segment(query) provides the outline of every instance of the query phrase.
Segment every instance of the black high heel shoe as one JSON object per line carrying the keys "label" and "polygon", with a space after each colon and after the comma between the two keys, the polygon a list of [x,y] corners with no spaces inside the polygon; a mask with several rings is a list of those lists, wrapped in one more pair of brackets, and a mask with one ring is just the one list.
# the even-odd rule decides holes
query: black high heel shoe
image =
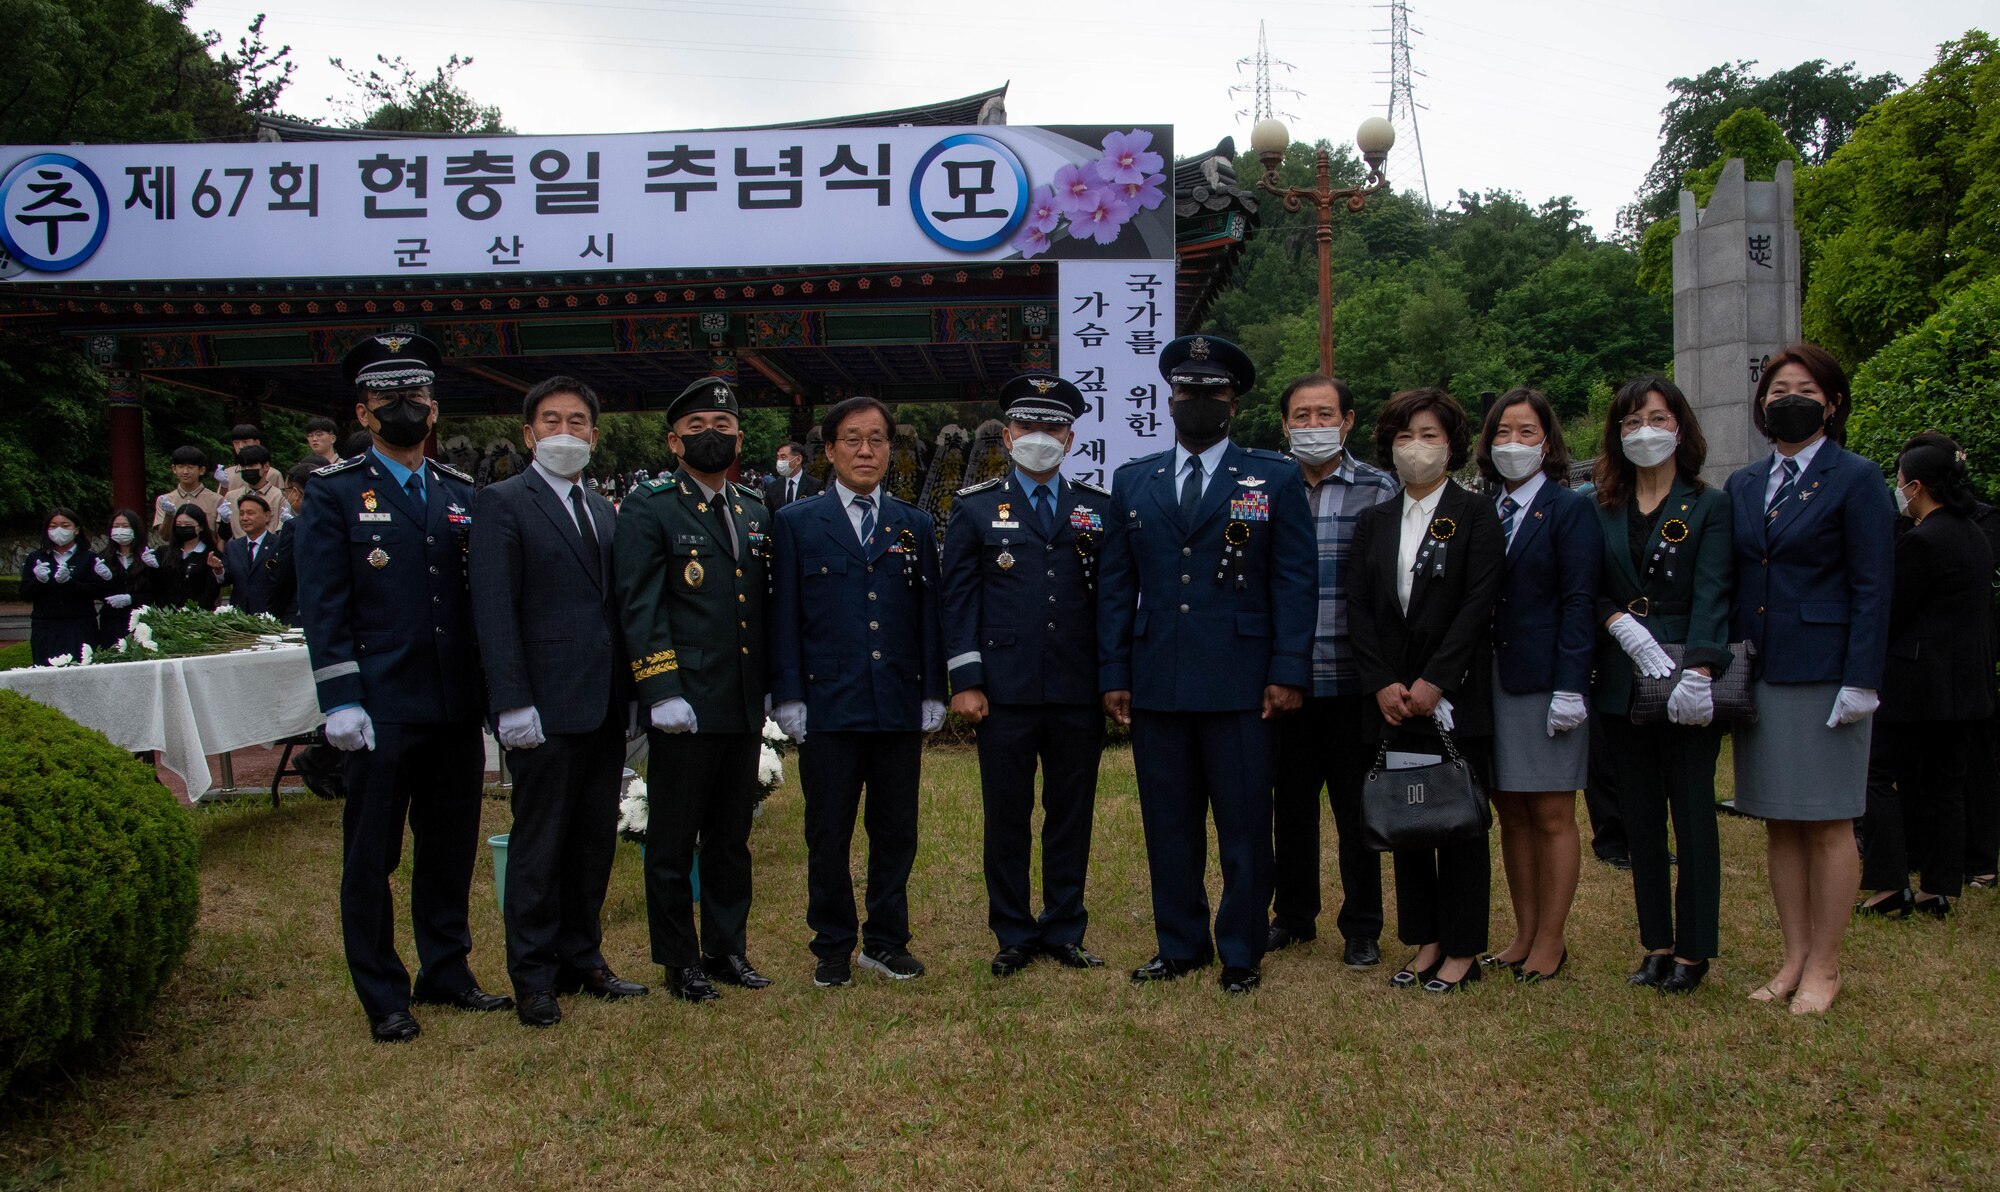
{"label": "black high heel shoe", "polygon": [[1700,985],[1709,968],[1710,962],[1705,959],[1691,964],[1676,960],[1673,964],[1673,972],[1657,986],[1658,992],[1663,995],[1675,994],[1682,995],[1689,994]]}
{"label": "black high heel shoe", "polygon": [[1415,970],[1411,966],[1414,962],[1415,956],[1390,977],[1390,984],[1396,988],[1405,988],[1418,987],[1428,983],[1442,966],[1445,959],[1441,956],[1438,961],[1427,969]]}
{"label": "black high heel shoe", "polygon": [[1888,897],[1873,903],[1862,903],[1856,906],[1854,914],[1858,917],[1907,918],[1916,906],[1913,891],[1906,887]]}
{"label": "black high heel shoe", "polygon": [[1478,958],[1478,965],[1482,968],[1499,969],[1504,968],[1512,971],[1518,975],[1526,961],[1526,956],[1518,960],[1504,960],[1497,954],[1488,954]]}
{"label": "black high heel shoe", "polygon": [[1639,987],[1657,987],[1670,976],[1674,958],[1669,954],[1646,954],[1641,963],[1627,978],[1628,985]]}
{"label": "black high heel shoe", "polygon": [[1914,914],[1923,914],[1943,922],[1953,909],[1952,900],[1946,896],[1939,895],[1923,899],[1912,899],[1910,911]]}
{"label": "black high heel shoe", "polygon": [[1560,974],[1567,961],[1567,951],[1565,947],[1554,969],[1546,973],[1530,970],[1517,970],[1515,976],[1516,983],[1529,984],[1540,983],[1554,978]]}

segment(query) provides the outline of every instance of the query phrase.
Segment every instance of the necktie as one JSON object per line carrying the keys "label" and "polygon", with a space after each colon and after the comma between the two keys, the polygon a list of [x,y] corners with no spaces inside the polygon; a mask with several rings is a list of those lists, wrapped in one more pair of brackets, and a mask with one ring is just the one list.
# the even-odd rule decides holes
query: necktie
{"label": "necktie", "polygon": [[726,493],[719,492],[708,503],[717,524],[719,539],[723,547],[733,559],[737,554],[735,539],[732,524],[728,513]]}
{"label": "necktie", "polygon": [[861,509],[860,538],[864,548],[870,545],[876,524],[872,497],[864,495],[854,497],[852,504]]}
{"label": "necktie", "polygon": [[406,491],[417,505],[421,508],[425,505],[425,491],[420,474],[413,472],[404,484]]}
{"label": "necktie", "polygon": [[1795,458],[1785,458],[1782,462],[1783,480],[1768,503],[1766,511],[1767,518],[1775,516],[1782,505],[1796,490],[1799,473],[1799,467]]}
{"label": "necktie", "polygon": [[261,547],[261,538],[250,541],[248,553],[250,566],[254,568],[259,558]]}
{"label": "necktie", "polygon": [[1053,539],[1055,532],[1054,503],[1046,485],[1037,485],[1033,495],[1033,500],[1045,537]]}
{"label": "necktie", "polygon": [[1191,527],[1201,494],[1202,466],[1200,457],[1190,455],[1189,472],[1180,494],[1180,508],[1184,523]]}
{"label": "necktie", "polygon": [[1499,509],[1502,517],[1503,539],[1511,544],[1516,519],[1520,506],[1510,495],[1502,498]]}
{"label": "necktie", "polygon": [[580,485],[573,483],[569,493],[569,499],[586,555],[590,562],[590,569],[593,577],[601,575],[600,544],[587,507],[583,500],[583,491]]}
{"label": "necktie", "polygon": [[797,483],[796,479],[789,479],[786,484],[785,503],[789,503],[796,500],[796,487]]}

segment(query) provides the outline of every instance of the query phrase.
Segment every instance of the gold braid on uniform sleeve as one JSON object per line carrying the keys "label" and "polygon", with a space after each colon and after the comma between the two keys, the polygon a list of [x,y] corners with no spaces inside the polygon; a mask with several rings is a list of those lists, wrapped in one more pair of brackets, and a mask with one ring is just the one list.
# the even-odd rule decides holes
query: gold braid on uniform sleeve
{"label": "gold braid on uniform sleeve", "polygon": [[664,650],[633,660],[630,664],[635,682],[642,681],[655,676],[677,670],[678,666],[674,650]]}

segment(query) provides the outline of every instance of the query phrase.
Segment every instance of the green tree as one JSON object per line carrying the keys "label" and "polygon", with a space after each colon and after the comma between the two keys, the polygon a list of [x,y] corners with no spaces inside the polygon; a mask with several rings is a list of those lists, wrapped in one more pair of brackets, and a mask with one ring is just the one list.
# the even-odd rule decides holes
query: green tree
{"label": "green tree", "polygon": [[386,131],[450,133],[509,133],[497,106],[482,105],[460,86],[455,78],[462,69],[473,64],[473,58],[453,54],[427,78],[400,56],[392,58],[378,53],[375,68],[362,69],[348,68],[339,57],[328,59],[344,75],[354,94],[344,99],[330,99],[347,127]]}
{"label": "green tree", "polygon": [[1555,259],[1497,300],[1491,322],[1507,336],[1509,360],[1520,382],[1543,389],[1565,419],[1584,413],[1593,385],[1614,384],[1644,371],[1662,371],[1672,354],[1672,322],[1668,303],[1638,286],[1638,260],[1632,253],[1612,245],[1576,246]]}
{"label": "green tree", "polygon": [[[1698,205],[1706,206],[1729,159],[1743,158],[1746,180],[1767,181],[1774,178],[1778,161],[1802,162],[1802,155],[1775,121],[1758,108],[1744,106],[1725,118],[1714,129],[1717,157],[1702,169],[1689,171],[1684,186],[1694,194]],[[1678,212],[1647,225],[1640,241],[1637,280],[1644,289],[1659,296],[1670,296],[1672,288],[1671,244],[1681,229]]]}
{"label": "green tree", "polygon": [[1873,356],[1853,376],[1854,407],[1848,425],[1848,447],[1889,468],[1904,442],[1913,434],[1932,429],[1952,436],[1967,451],[1968,467],[1977,486],[1990,496],[2000,492],[2000,275],[1977,282],[1948,300],[1941,309]]}

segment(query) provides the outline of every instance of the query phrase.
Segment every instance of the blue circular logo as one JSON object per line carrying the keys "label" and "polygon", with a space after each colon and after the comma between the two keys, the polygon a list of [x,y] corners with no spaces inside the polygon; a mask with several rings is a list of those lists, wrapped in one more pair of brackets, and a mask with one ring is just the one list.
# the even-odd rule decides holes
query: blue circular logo
{"label": "blue circular logo", "polygon": [[977,253],[1005,242],[1026,216],[1030,190],[1027,170],[1012,150],[998,140],[984,134],[966,133],[947,137],[928,150],[919,161],[910,181],[910,204],[917,223],[929,238],[949,250]]}
{"label": "blue circular logo", "polygon": [[0,241],[14,260],[33,270],[59,273],[87,260],[103,242],[111,210],[105,191],[95,174],[83,162],[64,154],[44,152],[17,163],[0,182]]}

